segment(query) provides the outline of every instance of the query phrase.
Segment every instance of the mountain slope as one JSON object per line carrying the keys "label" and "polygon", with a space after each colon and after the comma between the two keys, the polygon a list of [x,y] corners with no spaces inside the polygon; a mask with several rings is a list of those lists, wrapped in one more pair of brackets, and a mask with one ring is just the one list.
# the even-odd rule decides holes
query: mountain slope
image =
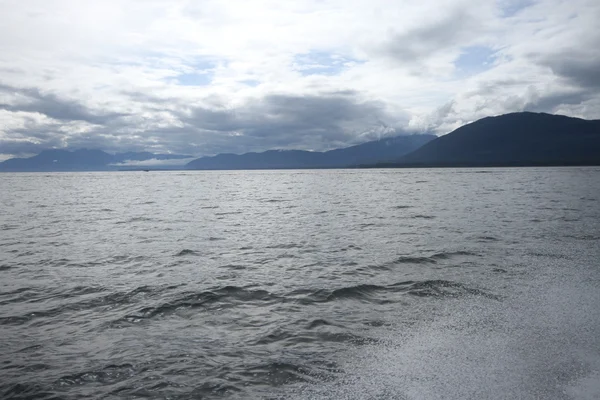
{"label": "mountain slope", "polygon": [[297,150],[271,150],[260,153],[247,153],[239,155],[233,154],[221,154],[210,157],[203,157],[192,161],[186,165],[186,169],[212,170],[225,169],[275,169],[298,168],[329,168],[353,166],[363,164],[392,161],[434,139],[434,135],[411,135],[382,139],[346,148],[333,150],[325,152],[316,152]]}
{"label": "mountain slope", "polygon": [[466,125],[448,134],[430,142],[415,151],[400,158],[398,163],[408,165],[473,166],[494,165],[569,165],[600,164],[600,120],[586,120],[557,115],[539,113],[523,112],[485,118]]}

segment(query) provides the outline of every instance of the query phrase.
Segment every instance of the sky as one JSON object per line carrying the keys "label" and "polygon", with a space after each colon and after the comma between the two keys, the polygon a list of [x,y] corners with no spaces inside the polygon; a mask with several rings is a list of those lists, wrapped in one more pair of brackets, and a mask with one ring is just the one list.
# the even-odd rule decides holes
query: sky
{"label": "sky", "polygon": [[520,111],[546,112],[599,120],[600,116],[600,1],[592,0],[233,0],[0,0],[0,159],[31,155],[50,148],[167,152],[197,156],[277,149],[329,150],[388,136],[426,132],[441,135],[482,117]]}

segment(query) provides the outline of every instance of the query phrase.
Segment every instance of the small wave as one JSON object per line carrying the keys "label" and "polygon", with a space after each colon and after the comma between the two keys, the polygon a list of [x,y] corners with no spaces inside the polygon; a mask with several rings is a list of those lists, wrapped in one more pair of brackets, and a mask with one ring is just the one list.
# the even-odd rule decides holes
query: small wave
{"label": "small wave", "polygon": [[286,254],[281,254],[276,257],[276,259],[294,259],[299,258],[299,257],[293,254],[285,253]]}
{"label": "small wave", "polygon": [[295,334],[286,330],[278,328],[274,330],[263,336],[254,343],[260,345],[269,344],[282,341],[289,338],[295,337]]}
{"label": "small wave", "polygon": [[124,224],[127,224],[137,222],[148,222],[153,220],[152,218],[144,217],[133,217],[126,221],[118,221],[114,223],[118,225]]}
{"label": "small wave", "polygon": [[140,372],[134,365],[126,363],[127,364],[113,365],[109,365],[99,370],[92,370],[65,376],[58,379],[55,383],[55,385],[60,387],[77,386],[84,384],[91,383],[112,384],[120,382],[130,378]]}
{"label": "small wave", "polygon": [[35,315],[33,312],[32,314],[25,316],[18,316],[0,317],[0,325],[21,325],[27,322],[32,319]]}
{"label": "small wave", "polygon": [[419,264],[436,263],[435,259],[431,258],[432,257],[412,256],[401,256],[394,261],[393,264]]}
{"label": "small wave", "polygon": [[311,372],[311,368],[286,362],[276,362],[278,361],[259,365],[247,367],[240,375],[248,377],[252,381],[268,384],[275,387],[293,383],[312,381]]}
{"label": "small wave", "polygon": [[40,345],[33,345],[21,349],[16,352],[23,353],[25,353],[35,351],[40,349],[44,346]]}
{"label": "small wave", "polygon": [[414,282],[405,282],[398,285],[405,285],[408,283],[408,294],[409,294],[421,297],[461,297],[466,295],[479,296],[497,300],[499,299],[497,295],[490,294],[482,290],[468,287],[462,284],[444,280],[425,280],[427,281]]}
{"label": "small wave", "polygon": [[310,329],[309,330],[322,326],[327,326],[334,325],[328,321],[324,319],[316,319],[312,321],[306,326],[306,329]]}
{"label": "small wave", "polygon": [[436,217],[434,216],[421,214],[417,214],[410,217],[410,218],[415,219],[433,219]]}
{"label": "small wave", "polygon": [[441,260],[446,260],[451,259],[455,257],[462,256],[477,256],[477,254],[472,252],[464,251],[456,251],[454,252],[448,252],[436,253],[432,255],[428,256],[401,256],[391,262],[386,263],[378,266],[373,266],[370,268],[381,269],[388,269],[392,266],[398,264],[434,264]]}
{"label": "small wave", "polygon": [[189,256],[196,256],[200,255],[199,253],[193,250],[189,249],[184,249],[182,250],[176,254],[175,255],[176,257]]}
{"label": "small wave", "polygon": [[287,298],[304,305],[329,302],[341,300],[358,300],[362,301],[382,304],[388,302],[388,300],[379,298],[375,294],[388,291],[388,288],[383,286],[367,284],[361,284],[361,285],[339,288],[333,290],[321,289],[313,289],[315,290],[305,289],[297,290],[289,294]]}
{"label": "small wave", "polygon": [[596,241],[600,240],[600,235],[589,234],[587,235],[565,235],[565,237],[572,238],[572,239],[588,241]]}
{"label": "small wave", "polygon": [[242,270],[246,269],[246,266],[234,264],[229,264],[221,266],[221,268],[225,268],[235,270]]}
{"label": "small wave", "polygon": [[19,225],[13,224],[4,224],[0,225],[0,230],[2,231],[18,229],[19,227]]}
{"label": "small wave", "polygon": [[204,383],[200,385],[193,388],[192,392],[193,396],[188,398],[202,399],[209,398],[214,398],[215,396],[219,398],[223,398],[234,393],[241,392],[241,389],[236,386],[225,380],[220,380],[215,379]]}
{"label": "small wave", "polygon": [[476,239],[479,242],[493,242],[501,240],[497,238],[492,236],[477,236]]}
{"label": "small wave", "polygon": [[[86,298],[82,300],[46,309],[29,312],[25,314],[5,317],[0,318],[0,325],[22,325],[39,318],[52,318],[66,312],[74,312],[92,309],[100,307],[105,307],[112,308],[136,302],[140,299],[140,295],[146,295],[157,296],[165,292],[176,288],[183,285],[172,285],[168,286],[141,286],[129,291],[117,292],[91,298]],[[85,287],[81,286],[69,290],[63,293],[58,293],[42,296],[35,293],[33,300],[29,299],[29,303],[43,302],[55,298],[75,298],[87,294],[106,291],[101,287]],[[29,293],[28,297],[33,296]]]}
{"label": "small wave", "polygon": [[472,252],[466,251],[456,251],[452,252],[449,252],[437,253],[431,256],[431,258],[436,259],[449,259],[458,256],[478,256],[478,254]]}
{"label": "small wave", "polygon": [[[1,392],[2,398],[9,399],[58,399],[54,393],[48,391],[39,384],[38,383],[24,382],[10,385],[5,391]],[[1,385],[0,388],[5,389],[1,387]]]}
{"label": "small wave", "polygon": [[342,299],[358,299],[373,300],[371,294],[375,293],[379,291],[385,291],[386,287],[376,285],[364,284],[360,284],[362,285],[352,286],[334,290],[331,294],[327,296],[326,300],[328,301]]}
{"label": "small wave", "polygon": [[289,202],[292,200],[286,199],[268,199],[266,200],[261,200],[261,202],[266,203],[274,203],[285,202]]}
{"label": "small wave", "polygon": [[362,229],[371,227],[380,226],[382,226],[381,225],[374,223],[363,223],[358,225],[358,228]]}
{"label": "small wave", "polygon": [[167,316],[184,309],[207,308],[217,303],[219,307],[231,307],[241,303],[257,303],[255,302],[267,303],[274,302],[280,299],[279,296],[264,290],[249,290],[244,288],[233,286],[226,286],[214,290],[210,290],[197,293],[182,293],[177,298],[154,307],[145,307],[132,314],[128,314],[116,321],[112,323],[118,325],[123,322],[136,323],[157,317]]}
{"label": "small wave", "polygon": [[378,343],[376,339],[361,336],[350,333],[344,332],[321,332],[317,334],[319,341],[323,341],[343,343],[349,343],[355,346],[361,346]]}
{"label": "small wave", "polygon": [[304,246],[303,245],[295,243],[289,243],[287,244],[280,244],[268,246],[266,246],[266,248],[271,249],[286,249],[301,248]]}
{"label": "small wave", "polygon": [[389,296],[394,294],[401,295],[407,294],[422,297],[456,297],[468,295],[481,296],[494,299],[498,299],[498,297],[476,288],[471,288],[462,284],[444,280],[427,280],[423,281],[407,281],[385,286],[384,285],[362,284],[353,286],[338,288],[333,290],[319,289],[310,290],[306,289],[297,290],[289,294],[286,298],[305,305],[316,303],[320,303],[344,300],[355,300],[378,304],[386,304],[396,301],[400,301],[402,297],[397,297]]}
{"label": "small wave", "polygon": [[29,291],[30,291],[35,289],[31,287],[23,287],[21,288],[16,289],[6,292],[0,292],[0,296],[4,296],[18,294]]}
{"label": "small wave", "polygon": [[536,257],[545,257],[553,259],[566,259],[570,258],[570,257],[564,254],[546,253],[535,251],[531,252],[528,252],[529,255]]}
{"label": "small wave", "polygon": [[341,249],[334,250],[331,252],[345,252],[355,250],[362,250],[362,248],[358,246],[352,245],[348,245],[348,246],[340,248]]}

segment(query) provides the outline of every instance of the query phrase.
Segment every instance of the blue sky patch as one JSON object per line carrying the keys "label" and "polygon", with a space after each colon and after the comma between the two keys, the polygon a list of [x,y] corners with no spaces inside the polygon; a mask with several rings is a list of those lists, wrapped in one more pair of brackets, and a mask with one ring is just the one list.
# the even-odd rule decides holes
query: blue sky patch
{"label": "blue sky patch", "polygon": [[255,87],[259,85],[260,83],[260,81],[259,80],[251,79],[245,79],[247,80],[243,80],[240,82],[248,86]]}
{"label": "blue sky patch", "polygon": [[495,51],[489,47],[481,46],[470,46],[462,49],[461,55],[454,62],[458,75],[462,77],[477,74],[491,68],[494,58]]}
{"label": "blue sky patch", "polygon": [[195,72],[193,73],[187,73],[179,75],[175,78],[179,85],[188,86],[204,86],[210,84],[212,80],[212,74],[201,72]]}
{"label": "blue sky patch", "polygon": [[294,61],[294,69],[301,74],[305,76],[312,75],[337,75],[347,67],[346,63],[357,62],[357,60],[351,59],[334,54],[325,52],[318,52],[316,51],[307,53],[296,55]]}
{"label": "blue sky patch", "polygon": [[500,0],[500,7],[502,11],[502,17],[507,18],[512,17],[522,10],[532,5],[536,2],[533,0]]}

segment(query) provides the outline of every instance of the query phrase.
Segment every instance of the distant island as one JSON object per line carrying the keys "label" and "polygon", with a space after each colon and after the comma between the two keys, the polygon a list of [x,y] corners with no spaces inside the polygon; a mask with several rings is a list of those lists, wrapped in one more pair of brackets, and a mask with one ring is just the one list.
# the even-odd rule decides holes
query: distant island
{"label": "distant island", "polygon": [[[11,172],[30,171],[85,171],[169,169],[210,170],[277,169],[374,167],[456,167],[600,165],[600,120],[588,120],[544,113],[520,112],[481,119],[463,126],[443,136],[438,137],[428,134],[403,135],[369,142],[345,148],[322,152],[295,150],[271,150],[259,153],[226,154],[197,158],[184,165],[180,161],[194,158],[188,155],[135,152],[110,154],[100,150],[48,150],[29,158],[13,158],[0,163],[0,171]],[[169,160],[180,160],[169,167]],[[148,161],[154,161],[158,165],[152,166]]]}

